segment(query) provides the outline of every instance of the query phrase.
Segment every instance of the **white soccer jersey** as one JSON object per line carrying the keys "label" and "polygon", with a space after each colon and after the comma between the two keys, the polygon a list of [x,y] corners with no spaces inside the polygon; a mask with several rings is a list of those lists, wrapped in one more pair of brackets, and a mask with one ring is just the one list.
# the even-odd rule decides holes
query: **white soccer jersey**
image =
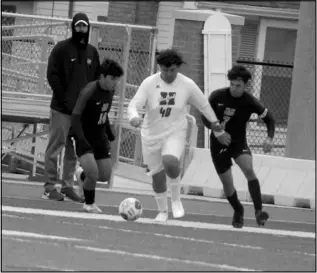
{"label": "white soccer jersey", "polygon": [[188,104],[192,104],[200,111],[204,114],[209,121],[214,122],[218,120],[208,101],[194,81],[182,74],[178,73],[176,78],[173,83],[169,84],[162,80],[159,72],[146,78],[141,84],[137,92],[129,104],[128,109],[128,116],[130,121],[134,117],[139,117],[138,111],[144,107],[146,111],[143,123],[141,130],[141,134],[144,140],[152,141],[164,138],[174,132],[187,128],[187,121],[186,117]]}

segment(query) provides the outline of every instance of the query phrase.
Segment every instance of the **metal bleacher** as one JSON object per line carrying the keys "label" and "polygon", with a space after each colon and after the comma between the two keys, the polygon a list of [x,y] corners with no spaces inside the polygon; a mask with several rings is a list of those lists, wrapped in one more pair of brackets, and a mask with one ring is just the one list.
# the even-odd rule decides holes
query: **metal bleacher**
{"label": "metal bleacher", "polygon": [[[43,159],[40,158],[38,148],[38,141],[39,137],[48,136],[48,129],[39,130],[39,124],[49,124],[51,94],[52,94],[46,79],[46,72],[48,55],[56,42],[56,37],[52,35],[47,35],[46,30],[56,25],[70,24],[66,21],[57,23],[47,22],[35,25],[33,21],[28,24],[13,24],[3,26],[3,32],[12,30],[11,35],[4,35],[2,42],[2,79],[1,83],[2,89],[1,93],[2,97],[2,162],[7,156],[19,159],[33,165],[31,175],[35,176],[38,168],[43,168]],[[121,102],[119,103],[120,98],[115,95],[109,119],[112,124],[116,122]],[[129,126],[125,114],[121,120],[121,126],[128,128],[138,134],[139,131]],[[35,58],[30,57],[27,46],[32,43],[31,51],[35,49],[38,51]],[[31,34],[35,27],[39,27],[45,29],[44,33],[38,34]],[[19,143],[27,141],[28,151],[23,150]],[[137,86],[126,83],[125,88],[135,90]],[[125,98],[123,110],[124,112],[129,101]],[[62,160],[60,160],[59,172],[61,178],[62,166]],[[4,134],[5,129],[12,132]],[[5,127],[4,123],[10,123]],[[21,15],[22,19],[27,16]],[[10,50],[7,48],[10,43]],[[18,18],[20,15],[14,14]]]}

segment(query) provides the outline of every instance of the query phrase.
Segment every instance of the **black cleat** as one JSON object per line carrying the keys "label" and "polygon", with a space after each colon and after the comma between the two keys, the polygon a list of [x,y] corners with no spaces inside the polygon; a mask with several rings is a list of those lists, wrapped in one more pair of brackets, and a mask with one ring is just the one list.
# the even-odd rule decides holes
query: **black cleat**
{"label": "black cleat", "polygon": [[233,227],[238,228],[242,228],[244,224],[244,220],[243,215],[244,217],[244,210],[242,206],[242,211],[235,211],[233,216],[232,225]]}
{"label": "black cleat", "polygon": [[257,211],[255,214],[257,224],[259,225],[257,226],[264,226],[269,217],[269,214],[267,212],[263,211]]}

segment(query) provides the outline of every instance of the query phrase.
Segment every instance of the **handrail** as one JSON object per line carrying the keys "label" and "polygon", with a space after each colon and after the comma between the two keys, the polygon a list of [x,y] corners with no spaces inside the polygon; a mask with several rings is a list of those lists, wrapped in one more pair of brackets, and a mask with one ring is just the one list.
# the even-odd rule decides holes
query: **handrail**
{"label": "handrail", "polygon": [[[4,16],[11,17],[20,18],[33,19],[37,19],[53,21],[58,22],[63,22],[71,24],[72,20],[73,19],[64,18],[52,17],[37,15],[21,14],[17,13],[1,12],[3,18]],[[157,31],[158,29],[157,27],[138,25],[127,24],[117,23],[104,22],[94,21],[90,21],[90,25],[93,27],[102,26],[120,26],[125,28],[140,29]]]}

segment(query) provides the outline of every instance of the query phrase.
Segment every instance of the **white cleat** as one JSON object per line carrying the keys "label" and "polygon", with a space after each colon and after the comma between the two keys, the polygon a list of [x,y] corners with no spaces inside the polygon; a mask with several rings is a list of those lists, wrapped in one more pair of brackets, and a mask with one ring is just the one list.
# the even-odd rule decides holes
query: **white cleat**
{"label": "white cleat", "polygon": [[153,220],[156,222],[166,222],[168,219],[168,212],[159,212],[155,219]]}
{"label": "white cleat", "polygon": [[102,211],[95,203],[90,205],[91,204],[88,204],[84,203],[83,208],[86,212],[93,213],[102,213]]}
{"label": "white cleat", "polygon": [[81,173],[83,172],[83,168],[82,167],[78,167],[76,170],[75,174],[77,181],[78,184],[77,193],[80,197],[84,198],[83,184],[84,182],[81,178]]}
{"label": "white cleat", "polygon": [[176,201],[172,202],[172,207],[173,217],[176,218],[180,218],[184,216],[185,214],[185,212],[181,201]]}

